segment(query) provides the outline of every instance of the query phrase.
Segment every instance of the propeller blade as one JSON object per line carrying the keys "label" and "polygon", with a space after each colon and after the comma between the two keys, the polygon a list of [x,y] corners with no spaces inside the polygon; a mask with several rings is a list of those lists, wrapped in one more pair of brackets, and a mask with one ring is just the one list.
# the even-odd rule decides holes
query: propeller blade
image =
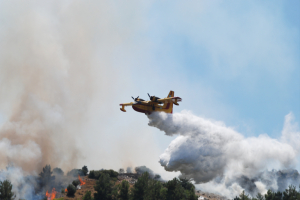
{"label": "propeller blade", "polygon": [[149,93],[147,93],[149,97],[150,99],[150,97]]}
{"label": "propeller blade", "polygon": [[132,98],[134,100],[135,100],[133,96]]}
{"label": "propeller blade", "polygon": [[139,97],[138,95],[137,100]]}

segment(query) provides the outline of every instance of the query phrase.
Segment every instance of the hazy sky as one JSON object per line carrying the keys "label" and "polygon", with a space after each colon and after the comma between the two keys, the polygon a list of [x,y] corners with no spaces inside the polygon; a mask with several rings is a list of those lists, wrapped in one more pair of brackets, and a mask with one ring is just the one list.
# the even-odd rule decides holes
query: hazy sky
{"label": "hazy sky", "polygon": [[[166,136],[156,129],[147,125],[148,121],[147,117],[128,108],[126,113],[119,111],[119,103],[132,102],[131,96],[148,99],[147,93],[161,97],[166,97],[170,90],[175,90],[175,96],[180,96],[183,100],[179,107],[174,106],[174,112],[188,110],[197,115],[224,122],[228,126],[233,127],[246,136],[257,136],[264,133],[274,138],[280,138],[285,115],[292,112],[298,122],[300,117],[300,5],[299,0],[281,1],[135,1],[116,1],[66,1],[50,3],[31,1],[26,6],[18,0],[11,3],[1,2],[0,29],[1,42],[6,41],[6,31],[13,26],[16,33],[22,35],[23,20],[35,21],[31,27],[34,31],[24,34],[25,39],[29,34],[37,44],[43,45],[44,37],[40,37],[40,33],[47,33],[51,39],[57,42],[62,50],[62,56],[68,63],[67,71],[73,64],[78,66],[78,72],[85,74],[88,68],[92,72],[91,95],[85,112],[90,113],[78,134],[74,134],[80,150],[84,155],[78,166],[85,164],[93,168],[124,167],[130,165],[135,166],[144,164],[161,172],[163,171],[158,162],[158,158],[174,137]],[[0,120],[2,124],[9,118],[3,108],[1,109]],[[0,48],[0,53],[5,56],[6,49]],[[38,59],[38,54],[30,54],[34,58]],[[82,111],[81,103],[76,108]],[[77,84],[82,81],[79,76]],[[84,55],[85,59],[77,58]],[[23,18],[24,12],[28,18]],[[1,107],[6,107],[3,102]],[[19,51],[13,51],[17,55]],[[77,92],[83,92],[82,88]]]}

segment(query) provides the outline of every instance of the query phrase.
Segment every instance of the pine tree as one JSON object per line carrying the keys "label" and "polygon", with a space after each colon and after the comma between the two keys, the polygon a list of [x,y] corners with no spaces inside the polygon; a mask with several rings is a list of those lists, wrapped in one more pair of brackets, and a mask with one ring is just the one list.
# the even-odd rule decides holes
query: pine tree
{"label": "pine tree", "polygon": [[245,191],[244,191],[239,195],[241,196],[239,196],[241,200],[250,200],[249,195],[245,194]]}
{"label": "pine tree", "polygon": [[83,166],[81,170],[83,172],[84,176],[86,176],[88,172],[88,170],[87,166]]}
{"label": "pine tree", "polygon": [[155,180],[149,180],[148,183],[148,189],[145,196],[145,199],[158,200],[162,199],[161,195],[162,195],[161,193],[162,185],[159,181]]}
{"label": "pine tree", "polygon": [[113,191],[113,187],[112,189],[113,184],[110,181],[110,176],[108,174],[104,173],[102,173],[99,179],[96,183],[96,186],[94,186],[96,193],[94,195],[94,199],[97,200],[112,200],[113,198],[113,194],[112,196]]}
{"label": "pine tree", "polygon": [[120,200],[129,200],[129,183],[127,181],[123,180],[119,187],[119,189],[120,191],[118,196]]}
{"label": "pine tree", "polygon": [[0,199],[3,200],[11,200],[15,198],[15,194],[12,191],[12,184],[7,180],[2,181],[4,182],[0,181]]}
{"label": "pine tree", "polygon": [[84,200],[92,200],[91,191],[87,191],[84,196],[83,199]]}
{"label": "pine tree", "polygon": [[55,178],[55,176],[52,176],[51,166],[50,165],[46,165],[42,170],[43,171],[39,174],[41,181],[42,186],[43,186],[48,190],[49,190],[52,183]]}
{"label": "pine tree", "polygon": [[132,199],[135,200],[143,200],[147,190],[148,190],[149,173],[147,172],[146,172],[142,174],[142,176],[138,178],[138,180],[135,184],[132,190]]}

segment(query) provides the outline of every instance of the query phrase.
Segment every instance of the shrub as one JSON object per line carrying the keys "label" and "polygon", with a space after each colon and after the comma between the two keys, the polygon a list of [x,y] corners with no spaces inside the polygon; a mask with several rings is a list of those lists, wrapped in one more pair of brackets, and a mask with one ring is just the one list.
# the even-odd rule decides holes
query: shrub
{"label": "shrub", "polygon": [[57,175],[63,176],[64,174],[63,170],[59,168],[57,168],[57,167],[53,169],[53,173]]}
{"label": "shrub", "polygon": [[78,174],[80,176],[84,176],[84,175],[81,169],[73,169],[67,173],[67,177],[68,176],[78,177]]}
{"label": "shrub", "polygon": [[83,200],[92,200],[91,191],[87,191],[83,197]]}
{"label": "shrub", "polygon": [[6,180],[2,181],[4,182],[0,181],[0,199],[7,200],[11,200],[15,198],[15,194],[12,191],[12,185],[10,181]]}
{"label": "shrub", "polygon": [[85,177],[87,175],[88,171],[88,170],[87,166],[83,166],[81,170]]}
{"label": "shrub", "polygon": [[96,179],[95,178],[95,171],[93,170],[91,171],[90,172],[88,176],[88,178]]}
{"label": "shrub", "polygon": [[67,196],[72,197],[73,197],[76,191],[76,189],[74,185],[73,184],[69,184],[68,188],[67,186],[68,193],[67,191]]}
{"label": "shrub", "polygon": [[108,174],[111,179],[115,181],[117,180],[117,175],[118,177],[119,173],[111,169],[109,170],[91,170],[88,176],[88,178],[97,179],[99,179],[102,173],[103,174]]}
{"label": "shrub", "polygon": [[77,180],[75,180],[71,183],[75,186],[75,189],[79,184],[80,186],[80,182],[77,178]]}

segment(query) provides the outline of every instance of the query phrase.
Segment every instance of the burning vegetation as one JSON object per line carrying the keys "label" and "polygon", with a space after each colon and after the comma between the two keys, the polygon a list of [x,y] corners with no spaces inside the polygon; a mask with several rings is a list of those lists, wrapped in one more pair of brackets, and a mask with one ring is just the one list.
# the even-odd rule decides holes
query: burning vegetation
{"label": "burning vegetation", "polygon": [[[119,173],[113,170],[93,170],[86,176],[80,176],[82,169],[72,169],[65,177],[62,170],[57,169],[52,171],[50,165],[46,165],[42,170],[38,177],[35,177],[34,190],[34,195],[28,196],[20,196],[24,199],[28,199],[38,200],[43,199],[47,200],[62,199],[104,200],[102,199],[115,200],[150,200],[154,199],[161,200],[182,200],[180,199],[195,200],[199,199],[206,200],[222,200],[229,199],[219,195],[197,191],[191,179],[177,178],[167,181],[162,180],[160,176],[145,166],[137,167],[133,170],[129,169],[126,173],[124,169],[120,169]],[[240,195],[235,197],[234,200],[300,200],[300,190],[294,186],[287,186],[291,180],[295,183],[299,183],[300,179],[300,175],[297,170],[283,171],[274,171],[268,172],[270,176],[276,177],[278,185],[282,184],[286,185],[286,190],[281,190],[270,189],[264,194],[256,192],[248,192],[245,189]],[[0,199],[10,200],[16,197],[13,191],[13,187],[10,181],[0,181]],[[252,184],[256,180],[251,180],[244,177],[238,181],[248,186],[243,186],[249,189]],[[264,177],[266,180],[266,173],[256,179],[262,181]],[[76,171],[78,176],[74,176]],[[29,183],[33,184],[32,179]],[[0,176],[1,179],[1,171]]]}
{"label": "burning vegetation", "polygon": [[[26,193],[18,191],[17,193],[25,195],[19,199],[38,200],[42,199],[47,200],[61,199],[106,200],[150,200],[154,199],[161,200],[180,200],[184,199],[191,200],[195,200],[199,199],[206,200],[224,200],[229,198],[218,195],[198,190],[197,192],[192,180],[180,177],[167,181],[162,180],[160,176],[145,166],[137,167],[134,170],[130,169],[125,170],[121,169],[117,172],[113,170],[92,170],[88,175],[88,170],[86,166],[81,169],[74,169],[69,171],[66,176],[60,168],[54,168],[52,172],[50,165],[46,165],[42,170],[38,177],[25,177],[27,186],[30,183],[33,187],[31,196],[26,195]],[[234,200],[300,200],[300,188],[288,184],[295,184],[300,184],[300,175],[297,170],[289,170],[275,171],[266,172],[255,179],[250,179],[246,177],[241,177],[237,182],[247,189],[242,191],[240,195],[235,197]],[[0,181],[0,200],[11,200],[16,198],[15,190],[22,189],[23,186],[18,185],[16,189],[9,180]],[[259,193],[253,186],[255,181],[270,182],[270,188],[263,194]],[[277,185],[283,185],[287,188],[283,190],[276,189],[271,187],[270,177],[277,181]],[[86,176],[81,176],[81,174],[86,174]],[[0,170],[0,179],[2,174]]]}

